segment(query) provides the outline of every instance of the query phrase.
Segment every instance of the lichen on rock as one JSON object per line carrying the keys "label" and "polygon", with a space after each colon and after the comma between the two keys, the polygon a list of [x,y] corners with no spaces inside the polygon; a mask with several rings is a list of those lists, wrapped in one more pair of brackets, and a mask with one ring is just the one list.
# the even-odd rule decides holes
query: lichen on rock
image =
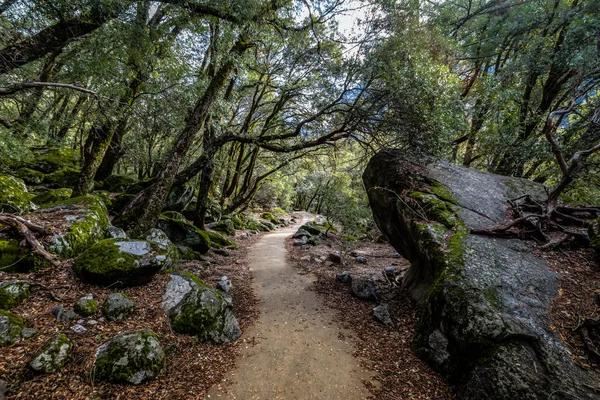
{"label": "lichen on rock", "polygon": [[71,355],[73,347],[73,344],[65,334],[61,333],[56,335],[48,342],[44,346],[32,359],[29,363],[29,367],[37,372],[46,373],[54,373],[60,371],[68,361]]}
{"label": "lichen on rock", "polygon": [[102,307],[103,313],[107,320],[112,321],[116,321],[125,319],[135,311],[136,305],[134,301],[126,295],[122,293],[111,293],[107,298]]}
{"label": "lichen on rock", "polygon": [[28,298],[30,294],[29,288],[30,284],[26,281],[18,280],[0,282],[0,309],[9,310],[21,304],[24,300]]}
{"label": "lichen on rock", "polygon": [[74,305],[74,310],[81,315],[86,316],[90,316],[98,312],[98,300],[94,299],[91,293],[77,300]]}
{"label": "lichen on rock", "polygon": [[19,316],[8,311],[0,309],[0,347],[4,347],[12,345],[16,343],[21,340],[21,334],[22,330],[26,327],[24,320]]}
{"label": "lichen on rock", "polygon": [[112,382],[128,383],[137,385],[145,381],[153,379],[166,368],[166,356],[155,333],[150,330],[144,330],[137,332],[123,332],[110,339],[96,349],[96,359],[94,363],[92,376],[94,380],[102,380]]}
{"label": "lichen on rock", "polygon": [[210,287],[193,275],[187,274],[172,274],[164,297],[163,306],[167,311],[173,330],[179,333],[197,335],[199,341],[206,343],[225,343],[237,340],[241,335],[241,330],[236,319],[231,310],[232,306],[222,293],[215,289]]}

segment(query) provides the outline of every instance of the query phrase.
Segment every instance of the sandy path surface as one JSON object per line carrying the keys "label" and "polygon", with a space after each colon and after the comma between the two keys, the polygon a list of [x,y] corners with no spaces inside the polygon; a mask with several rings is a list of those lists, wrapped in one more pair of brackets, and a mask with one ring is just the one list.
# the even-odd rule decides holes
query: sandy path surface
{"label": "sandy path surface", "polygon": [[[260,302],[260,317],[256,324],[243,335],[241,340],[256,340],[257,344],[247,346],[237,364],[237,368],[226,375],[223,383],[210,389],[207,396],[212,399],[284,399],[288,400],[303,399],[362,399],[370,396],[361,379],[369,379],[370,375],[361,371],[358,360],[352,356],[352,346],[338,338],[341,330],[333,321],[331,311],[325,307],[314,292],[310,290],[312,280],[307,276],[300,275],[288,264],[284,242],[300,225],[296,225],[279,231],[265,235],[249,253],[250,267],[254,274],[256,292]],[[305,221],[312,218],[311,214],[301,213]]]}

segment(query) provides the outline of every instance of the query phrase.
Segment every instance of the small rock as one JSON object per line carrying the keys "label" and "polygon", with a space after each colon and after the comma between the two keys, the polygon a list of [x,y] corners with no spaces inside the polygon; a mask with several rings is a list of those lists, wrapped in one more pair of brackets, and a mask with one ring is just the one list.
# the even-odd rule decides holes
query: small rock
{"label": "small rock", "polygon": [[75,311],[84,316],[89,316],[97,313],[98,309],[98,301],[94,299],[92,294],[90,293],[85,296],[81,298],[76,301],[74,307]]}
{"label": "small rock", "polygon": [[362,279],[353,279],[351,285],[351,291],[354,296],[361,299],[365,300],[369,300],[373,301],[378,302],[378,298],[376,292],[376,288],[374,284],[370,280]]}
{"label": "small rock", "polygon": [[47,373],[53,373],[59,371],[67,363],[72,351],[73,345],[66,335],[61,333],[53,337],[34,357],[29,363],[29,367],[38,372]]}
{"label": "small rock", "polygon": [[[69,321],[75,318],[76,316],[76,312],[75,314],[74,310],[61,308],[58,313],[57,316],[56,321],[59,322],[64,322]],[[61,307],[63,306],[58,306]]]}
{"label": "small rock", "polygon": [[38,334],[38,329],[34,328],[25,328],[21,330],[21,335],[24,339],[28,339],[32,338]]}
{"label": "small rock", "polygon": [[394,275],[396,271],[396,267],[392,265],[388,266],[387,265],[384,269],[384,272],[388,275]]}
{"label": "small rock", "polygon": [[309,261],[311,260],[311,256],[307,255],[308,256],[304,256],[300,258],[300,261]]}
{"label": "small rock", "polygon": [[107,298],[103,305],[103,312],[107,320],[110,321],[122,320],[134,312],[136,306],[134,302],[127,296],[121,293],[111,293]]}
{"label": "small rock", "polygon": [[222,291],[227,293],[232,288],[232,284],[230,280],[227,276],[222,276],[217,284],[217,287]]}
{"label": "small rock", "polygon": [[91,319],[87,321],[87,324],[90,325],[95,325],[99,322],[93,319]]}
{"label": "small rock", "polygon": [[86,321],[84,319],[80,319],[76,322],[79,324],[82,324]]}
{"label": "small rock", "polygon": [[363,264],[366,264],[367,262],[367,258],[363,256],[359,256],[355,258],[356,262]]}
{"label": "small rock", "polygon": [[339,253],[331,252],[333,253],[329,253],[327,257],[327,260],[337,264],[341,263],[341,256]]}
{"label": "small rock", "polygon": [[302,239],[303,237],[307,237],[311,236],[310,233],[305,230],[301,228],[297,230],[297,231],[292,237],[292,238],[297,239]]}
{"label": "small rock", "polygon": [[393,258],[401,258],[402,256],[398,253],[397,252],[393,254],[392,257]]}
{"label": "small rock", "polygon": [[307,241],[303,239],[295,239],[293,243],[294,246],[299,247],[306,245]]}
{"label": "small rock", "polygon": [[87,328],[79,324],[76,324],[71,328],[73,332],[78,333],[76,334],[81,334],[87,331]]}
{"label": "small rock", "polygon": [[106,238],[119,239],[123,239],[127,238],[127,236],[124,230],[120,228],[111,225],[107,227],[105,235]]}
{"label": "small rock", "polygon": [[308,244],[303,244],[301,247],[302,250],[307,250],[311,248],[312,247]]}
{"label": "small rock", "polygon": [[54,307],[51,313],[57,317],[63,312],[64,308],[64,307],[60,305],[55,307]]}
{"label": "small rock", "polygon": [[25,324],[22,318],[17,315],[4,310],[0,310],[0,347],[9,346],[14,344],[21,340],[21,332],[24,327],[25,329]]}
{"label": "small rock", "polygon": [[345,284],[349,284],[352,282],[352,278],[349,273],[345,271],[341,274],[337,274],[335,279]]}
{"label": "small rock", "polygon": [[386,304],[381,304],[379,305],[373,309],[373,314],[376,319],[386,325],[391,327],[395,326],[391,318],[388,305]]}

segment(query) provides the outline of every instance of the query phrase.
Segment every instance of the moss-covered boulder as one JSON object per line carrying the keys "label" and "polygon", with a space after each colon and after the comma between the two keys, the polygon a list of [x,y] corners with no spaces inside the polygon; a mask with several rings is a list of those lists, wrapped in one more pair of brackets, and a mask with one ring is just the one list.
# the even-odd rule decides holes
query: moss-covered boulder
{"label": "moss-covered boulder", "polygon": [[178,252],[179,259],[183,261],[204,261],[208,258],[205,255],[191,249],[191,248],[181,245],[176,245]]}
{"label": "moss-covered boulder", "polygon": [[246,223],[246,229],[248,229],[254,231],[268,232],[270,229],[267,225],[260,221],[256,220],[248,220]]}
{"label": "moss-covered boulder", "polygon": [[179,257],[179,251],[176,246],[168,237],[165,232],[157,228],[150,228],[141,238],[145,240],[154,244],[167,253],[172,261],[172,265],[178,261]]}
{"label": "moss-covered boulder", "polygon": [[230,219],[223,219],[217,223],[213,226],[211,227],[216,231],[221,232],[231,236],[236,234],[235,233],[235,227],[233,221]]}
{"label": "moss-covered boulder", "polygon": [[261,218],[265,219],[265,220],[270,222],[275,225],[277,225],[281,222],[278,219],[273,216],[274,215],[268,212],[265,212],[261,214]]}
{"label": "moss-covered boulder", "polygon": [[182,185],[178,186],[172,188],[167,198],[163,211],[173,211],[182,212],[189,205],[192,200],[194,196],[194,189],[192,185],[187,183]]}
{"label": "moss-covered boulder", "polygon": [[26,167],[48,174],[67,168],[79,168],[79,163],[80,155],[77,151],[69,149],[40,148],[32,150],[32,154],[19,164],[20,167]]}
{"label": "moss-covered boulder", "polygon": [[107,298],[102,307],[103,313],[107,320],[112,321],[116,321],[123,320],[135,312],[136,306],[135,302],[131,298],[126,295],[122,293],[111,293]]}
{"label": "moss-covered boulder", "polygon": [[236,230],[240,230],[245,229],[246,224],[245,220],[242,215],[238,214],[239,215],[234,215],[230,217],[231,220]]}
{"label": "moss-covered boulder", "polygon": [[73,348],[73,344],[65,334],[59,333],[43,346],[40,350],[32,359],[29,363],[30,368],[37,372],[46,373],[55,373],[61,370],[65,365],[71,356]]}
{"label": "moss-covered boulder", "polygon": [[78,313],[83,316],[90,316],[96,314],[98,311],[98,301],[93,298],[93,294],[90,293],[82,297],[75,302],[74,306],[74,310]]}
{"label": "moss-covered boulder", "polygon": [[33,185],[38,185],[42,183],[44,179],[45,175],[43,172],[37,171],[29,168],[23,167],[25,168],[20,168],[16,170],[14,175],[19,178],[23,180],[26,184]]}
{"label": "moss-covered boulder", "polygon": [[10,346],[16,343],[21,340],[22,336],[21,335],[22,330],[26,327],[25,323],[21,317],[8,311],[0,309],[0,347]]}
{"label": "moss-covered boulder", "polygon": [[78,169],[72,168],[64,168],[44,176],[43,184],[49,187],[56,188],[73,188],[77,183],[79,178],[80,172]]}
{"label": "moss-covered boulder", "polygon": [[105,231],[109,224],[107,210],[104,204],[98,197],[91,195],[74,198],[65,201],[61,201],[49,207],[36,211],[39,217],[55,220],[57,225],[60,225],[62,232],[53,237],[49,250],[62,258],[77,256],[93,244],[104,237]]}
{"label": "moss-covered boulder", "polygon": [[211,242],[209,236],[206,232],[197,228],[186,220],[181,214],[172,211],[163,213],[158,220],[157,227],[163,231],[169,238],[174,243],[188,247],[197,252],[204,254],[211,248]]}
{"label": "moss-covered boulder", "polygon": [[201,342],[210,343],[225,343],[237,340],[242,335],[237,320],[233,314],[231,302],[218,290],[210,287],[193,275],[189,274],[172,274],[171,279],[167,286],[163,302],[163,306],[167,311],[173,330],[179,333],[195,334]]}
{"label": "moss-covered boulder", "polygon": [[107,227],[107,228],[105,236],[107,239],[125,239],[128,237],[127,236],[124,230],[120,228],[111,225]]}
{"label": "moss-covered boulder", "polygon": [[26,299],[30,296],[29,285],[28,281],[17,280],[0,282],[0,309],[9,310],[19,305]]}
{"label": "moss-covered boulder", "polygon": [[135,178],[127,176],[119,175],[111,175],[103,181],[102,189],[111,192],[118,192],[120,193],[126,191],[128,187],[129,187],[137,182]]}
{"label": "moss-covered boulder", "polygon": [[96,349],[96,358],[93,369],[93,380],[127,383],[137,385],[145,381],[153,379],[166,368],[166,356],[155,333],[150,330],[143,330],[139,332],[125,332],[117,335]]}
{"label": "moss-covered boulder", "polygon": [[81,255],[77,259],[74,265],[74,269],[77,275],[85,282],[93,284],[104,285],[134,286],[144,284],[152,280],[155,274],[163,268],[169,268],[174,262],[170,252],[161,248],[154,243],[142,240],[112,239],[106,239],[100,241],[89,248]]}
{"label": "moss-covered boulder", "polygon": [[434,159],[427,164],[405,158],[402,151],[384,149],[371,159],[363,176],[375,222],[391,243],[411,264],[403,279],[402,286],[424,308],[413,343],[415,353],[449,380],[458,390],[457,397],[463,399],[526,399],[539,400],[551,398],[555,393],[567,393],[579,399],[597,399],[597,394],[588,389],[599,377],[585,372],[573,364],[569,352],[551,325],[548,313],[553,299],[558,296],[556,274],[521,241],[470,234],[471,230],[486,228],[504,222],[507,200],[528,194],[541,202],[547,196],[542,186],[527,180],[493,175]]}
{"label": "moss-covered boulder", "polygon": [[61,188],[57,189],[52,189],[38,195],[32,198],[32,202],[40,206],[43,206],[63,201],[67,201],[71,197],[72,189],[68,188]]}
{"label": "moss-covered boulder", "polygon": [[21,241],[5,236],[0,236],[0,270],[4,272],[27,272],[36,271],[51,265],[48,261],[34,253],[31,250],[27,245],[21,246]]}
{"label": "moss-covered boulder", "polygon": [[26,186],[22,179],[6,174],[0,174],[0,213],[23,213],[36,207],[31,201],[32,196],[28,191]]}
{"label": "moss-covered boulder", "polygon": [[227,237],[220,234],[220,233],[209,230],[204,232],[209,236],[212,248],[220,249],[224,248],[233,249],[238,247],[237,243]]}

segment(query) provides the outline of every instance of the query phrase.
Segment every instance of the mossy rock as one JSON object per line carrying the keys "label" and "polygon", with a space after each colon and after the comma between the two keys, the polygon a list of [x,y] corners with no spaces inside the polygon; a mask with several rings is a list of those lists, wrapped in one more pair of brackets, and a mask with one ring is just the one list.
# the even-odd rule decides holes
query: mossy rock
{"label": "mossy rock", "polygon": [[70,199],[65,201],[61,201],[38,211],[45,213],[58,213],[68,226],[66,231],[52,238],[52,243],[49,250],[62,258],[74,257],[80,254],[93,244],[104,237],[105,231],[109,224],[107,210],[103,202],[97,197],[93,195],[87,195]]}
{"label": "mossy rock", "polygon": [[45,176],[43,183],[49,187],[58,188],[73,188],[77,184],[80,174],[80,170],[73,168],[65,168],[46,175]]}
{"label": "mossy rock", "polygon": [[0,347],[10,346],[16,343],[21,340],[21,331],[27,326],[21,317],[8,311],[0,309]]}
{"label": "mossy rock", "polygon": [[235,234],[235,229],[233,221],[230,219],[223,219],[215,225],[212,229],[216,230],[216,231],[224,233],[231,236]]}
{"label": "mossy rock", "polygon": [[0,282],[0,309],[9,310],[19,305],[26,299],[30,296],[29,285],[28,281],[13,280],[15,281]]}
{"label": "mossy rock", "polygon": [[318,236],[322,233],[322,229],[313,221],[302,225],[301,229],[305,230],[306,231],[312,235]]}
{"label": "mossy rock", "polygon": [[273,231],[277,229],[276,225],[272,223],[269,221],[261,221],[261,223],[267,227],[269,231]]}
{"label": "mossy rock", "polygon": [[166,368],[166,356],[155,333],[150,330],[143,330],[139,332],[123,332],[110,339],[96,349],[96,358],[93,369],[93,380],[127,383],[137,385],[145,381],[153,379]]}
{"label": "mossy rock", "polygon": [[154,184],[155,180],[154,178],[146,178],[139,181],[128,186],[126,190],[124,192],[128,194],[134,194],[134,195],[144,190]]}
{"label": "mossy rock", "polygon": [[209,237],[211,242],[211,247],[216,249],[223,248],[233,249],[238,247],[237,243],[230,239],[220,234],[220,233],[209,230],[206,231],[206,233]]}
{"label": "mossy rock", "polygon": [[241,330],[236,319],[231,310],[232,306],[222,293],[215,289],[210,287],[192,274],[171,274],[171,280],[168,284],[163,305],[167,311],[174,332],[197,335],[199,341],[206,343],[225,343],[237,340],[241,335]]}
{"label": "mossy rock", "polygon": [[96,314],[98,311],[98,300],[94,299],[92,294],[89,294],[77,300],[74,305],[74,310],[78,313],[83,316],[90,316]]}
{"label": "mossy rock", "polygon": [[37,149],[33,150],[33,157],[27,159],[20,163],[22,167],[27,167],[48,174],[67,168],[78,168],[80,156],[78,152],[70,149],[45,149]]}
{"label": "mossy rock", "polygon": [[254,220],[248,220],[246,223],[246,229],[252,230],[254,231],[258,230],[259,231],[266,232],[270,231],[269,227],[260,221]]}
{"label": "mossy rock", "polygon": [[136,183],[137,183],[137,180],[133,178],[128,176],[118,175],[111,175],[102,182],[102,189],[111,192],[123,192]]}
{"label": "mossy rock", "polygon": [[0,213],[24,213],[36,207],[31,201],[31,197],[33,197],[28,191],[24,181],[14,176],[4,174],[0,174]]}
{"label": "mossy rock", "polygon": [[261,218],[262,218],[270,222],[275,225],[279,224],[279,220],[273,216],[274,215],[268,212],[265,212],[261,214]]}
{"label": "mossy rock", "polygon": [[71,196],[73,190],[69,188],[60,188],[58,189],[51,189],[44,193],[38,195],[32,198],[32,201],[39,206],[43,206],[59,202],[68,200]]}
{"label": "mossy rock", "polygon": [[238,230],[245,229],[245,221],[242,216],[238,215],[235,215],[230,218],[233,223],[235,229]]}
{"label": "mossy rock", "polygon": [[32,359],[29,363],[30,368],[37,372],[46,373],[55,373],[61,370],[67,362],[72,354],[73,344],[65,334],[61,333],[56,335],[48,342],[44,346]]}
{"label": "mossy rock", "polygon": [[26,183],[30,185],[38,185],[42,183],[44,179],[45,175],[43,172],[37,171],[29,168],[23,167],[25,168],[20,168],[16,171],[14,175],[22,180]]}
{"label": "mossy rock", "polygon": [[185,210],[192,200],[194,195],[194,189],[192,185],[187,183],[182,185],[178,186],[172,188],[167,198],[163,211],[174,211],[181,212]]}
{"label": "mossy rock", "polygon": [[106,239],[98,242],[85,251],[82,255],[78,257],[74,265],[75,272],[84,282],[88,283],[108,286],[108,285],[135,286],[147,283],[163,268],[169,268],[174,262],[168,250],[164,250],[154,243],[141,240],[115,239]]}
{"label": "mossy rock", "polygon": [[51,265],[47,260],[32,252],[30,248],[21,246],[19,240],[8,238],[0,238],[0,270],[4,272],[28,272],[37,271]]}
{"label": "mossy rock", "polygon": [[197,252],[204,254],[211,248],[211,241],[207,232],[199,229],[185,220],[185,219],[181,214],[171,211],[162,213],[158,221],[157,227],[166,233],[170,240],[176,244],[188,247]]}
{"label": "mossy rock", "polygon": [[206,257],[202,254],[191,249],[191,248],[181,245],[177,245],[178,252],[179,258],[180,260],[193,261],[205,261]]}
{"label": "mossy rock", "polygon": [[107,298],[102,307],[103,313],[107,320],[114,321],[123,320],[134,313],[136,308],[136,304],[131,298],[126,295],[122,293],[111,293]]}
{"label": "mossy rock", "polygon": [[109,192],[105,190],[94,190],[91,195],[94,195],[101,199],[102,201],[106,206],[109,211],[111,210],[113,203],[113,199],[111,196],[110,192]]}

